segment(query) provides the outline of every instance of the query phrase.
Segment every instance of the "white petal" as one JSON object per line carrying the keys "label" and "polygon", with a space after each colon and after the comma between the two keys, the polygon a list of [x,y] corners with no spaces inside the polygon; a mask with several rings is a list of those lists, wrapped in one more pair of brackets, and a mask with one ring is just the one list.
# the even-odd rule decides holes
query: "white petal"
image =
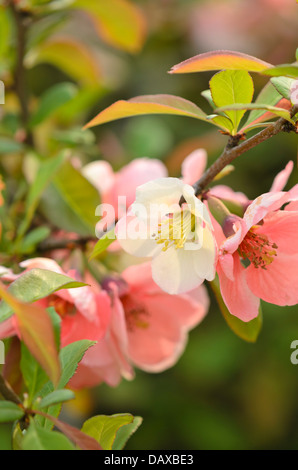
{"label": "white petal", "polygon": [[203,283],[204,279],[198,275],[194,261],[194,256],[192,251],[186,251],[182,249],[175,249],[174,247],[170,247],[167,251],[163,251],[154,258],[152,262],[152,278],[161,289],[170,294],[179,294],[187,292],[197,287]]}
{"label": "white petal", "polygon": [[150,229],[150,225],[134,216],[127,216],[121,218],[117,223],[115,231],[120,246],[128,253],[138,257],[151,257],[162,251],[162,245],[156,242],[154,235]]}
{"label": "white petal", "polygon": [[148,213],[148,217],[150,217],[150,213],[152,210],[152,205],[165,205],[165,210],[168,211],[161,215],[164,215],[169,212],[167,208],[173,204],[178,204],[180,199],[182,195],[182,189],[184,185],[182,181],[177,178],[160,178],[144,184],[138,187],[136,191],[136,202],[132,206],[132,210],[135,215],[138,215],[136,211],[136,205],[142,205]]}
{"label": "white petal", "polygon": [[215,271],[217,255],[217,249],[214,237],[212,232],[206,227],[199,235],[201,238],[203,234],[202,246],[199,250],[193,251],[193,256],[195,268],[197,275],[209,281],[213,280],[215,276]]}

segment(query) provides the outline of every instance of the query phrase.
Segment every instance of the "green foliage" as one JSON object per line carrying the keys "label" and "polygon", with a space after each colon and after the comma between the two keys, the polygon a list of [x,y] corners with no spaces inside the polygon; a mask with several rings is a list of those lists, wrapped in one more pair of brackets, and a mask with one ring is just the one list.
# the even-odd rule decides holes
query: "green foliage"
{"label": "green foliage", "polygon": [[38,108],[32,117],[29,124],[31,128],[32,128],[40,124],[49,117],[53,113],[62,106],[73,98],[77,93],[77,88],[71,83],[59,83],[45,92],[43,96],[41,97]]}
{"label": "green foliage", "polygon": [[[92,437],[101,445],[104,450],[112,450],[116,437],[118,430],[124,426],[132,423],[134,419],[132,415],[128,414],[116,414],[118,415],[106,416],[103,415],[99,416],[95,416],[91,418],[84,423],[82,428],[82,432]],[[129,432],[127,429],[127,440],[129,437]],[[122,435],[123,440],[125,440],[124,436]],[[120,445],[121,439],[118,442]]]}
{"label": "green foliage", "polygon": [[71,232],[75,232],[83,236],[94,235],[96,222],[95,209],[100,203],[100,198],[98,192],[90,182],[76,169],[72,166],[70,162],[65,162],[59,169],[52,182],[43,195],[42,204],[43,210],[51,222],[58,227]]}
{"label": "green foliage", "polygon": [[66,436],[59,432],[53,431],[49,431],[41,427],[36,423],[32,420],[28,429],[22,441],[22,450],[75,450],[75,448]]}
{"label": "green foliage", "polygon": [[115,233],[115,229],[114,228],[110,230],[96,243],[96,244],[90,256],[89,260],[91,260],[97,257],[105,251],[116,239]]}
{"label": "green foliage", "polygon": [[0,401],[0,423],[12,422],[16,420],[20,420],[24,415],[24,411],[17,405],[11,402],[7,401]]}
{"label": "green foliage", "polygon": [[[233,104],[244,103],[250,103],[252,100],[254,91],[254,87],[252,79],[248,72],[239,70],[238,71],[230,70],[219,72],[210,80],[210,88],[214,104],[218,108],[222,108]],[[239,110],[227,111],[225,113],[231,121],[233,125],[232,131],[232,135],[237,134],[238,127],[245,111]]]}
{"label": "green foliage", "polygon": [[[79,287],[85,285],[84,283],[78,282],[64,275],[43,269],[34,268],[26,272],[19,277],[9,286],[8,291],[19,300],[25,302],[34,302],[48,296],[61,289],[66,289]],[[0,320],[1,322],[10,317],[13,313],[13,308],[3,301],[0,304]]]}

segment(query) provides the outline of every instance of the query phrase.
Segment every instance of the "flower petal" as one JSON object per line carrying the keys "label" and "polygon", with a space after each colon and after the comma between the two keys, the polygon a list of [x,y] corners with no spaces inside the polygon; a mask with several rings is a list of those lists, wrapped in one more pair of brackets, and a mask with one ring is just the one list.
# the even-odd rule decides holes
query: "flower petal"
{"label": "flower petal", "polygon": [[172,246],[167,249],[168,250],[162,252],[152,260],[152,276],[157,285],[170,294],[178,294],[190,291],[203,283],[204,279],[197,274],[197,266],[194,260],[195,256],[194,254],[202,250],[194,251],[187,251],[183,249],[176,249]]}
{"label": "flower petal", "polygon": [[183,182],[187,184],[192,185],[198,180],[199,180],[203,173],[206,167],[207,163],[207,152],[203,149],[197,149],[190,153],[185,159],[182,164],[181,170]]}
{"label": "flower petal", "polygon": [[280,172],[278,173],[273,182],[270,192],[278,192],[283,190],[288,181],[289,177],[293,170],[294,165],[293,161],[289,161],[285,168]]}
{"label": "flower petal", "polygon": [[250,321],[258,316],[260,300],[257,296],[252,293],[247,284],[246,279],[246,270],[241,264],[240,259],[238,254],[234,254],[234,281],[232,281],[227,277],[226,277],[219,263],[217,269],[220,283],[221,293],[224,301],[231,314],[246,322]]}
{"label": "flower petal", "polygon": [[154,256],[162,250],[162,246],[155,241],[154,230],[157,234],[157,227],[155,226],[150,227],[150,221],[145,220],[141,220],[137,217],[128,215],[121,218],[116,225],[115,233],[120,246],[128,253],[138,257],[150,257]]}

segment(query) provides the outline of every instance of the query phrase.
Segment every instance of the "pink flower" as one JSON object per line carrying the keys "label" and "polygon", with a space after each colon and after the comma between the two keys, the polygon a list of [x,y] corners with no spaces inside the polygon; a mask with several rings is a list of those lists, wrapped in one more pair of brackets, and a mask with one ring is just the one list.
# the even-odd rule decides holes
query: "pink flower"
{"label": "pink flower", "polygon": [[[83,169],[83,174],[98,190],[101,196],[103,203],[110,204],[114,207],[116,219],[126,214],[126,209],[134,202],[136,188],[140,185],[157,178],[167,176],[167,170],[163,163],[159,160],[146,158],[139,158],[126,165],[119,172],[114,173],[110,163],[103,161],[96,161],[86,165]],[[118,207],[118,196],[126,196],[126,206]]]}
{"label": "pink flower", "polygon": [[[167,369],[175,364],[184,350],[187,342],[188,331],[202,321],[208,311],[209,299],[205,287],[201,286],[196,290],[183,295],[170,295],[164,292],[156,285],[152,279],[150,264],[147,263],[127,268],[122,274],[122,280],[107,279],[103,285],[110,293],[112,300],[112,315],[109,330],[104,338],[86,354],[89,368],[94,368],[93,374],[97,374],[98,382],[104,381],[112,386],[116,386],[120,381],[122,376],[129,380],[134,377],[133,365],[148,372],[158,373]],[[72,386],[81,386],[80,377],[76,375],[72,381]],[[85,376],[81,376],[83,383],[88,382],[88,370],[85,366]]]}
{"label": "pink flower", "polygon": [[295,198],[297,186],[288,192],[270,192],[255,199],[248,207],[242,219],[236,216],[228,217],[222,228],[214,221],[215,235],[220,249],[217,270],[219,277],[222,296],[231,314],[236,316],[244,321],[250,321],[258,315],[260,299],[281,306],[298,304],[298,292],[297,288],[298,276],[298,211],[279,210],[284,204]]}
{"label": "pink flower", "polygon": [[[85,279],[91,286],[82,287],[62,290],[55,293],[46,298],[39,300],[37,303],[45,308],[52,306],[62,319],[61,326],[61,346],[63,347],[78,340],[87,339],[93,341],[98,341],[102,339],[106,332],[110,321],[111,309],[111,305],[109,295],[96,284],[93,279]],[[21,263],[21,266],[29,270],[35,268],[45,269],[56,272],[60,274],[66,274],[73,278],[77,277],[75,271],[64,272],[54,260],[43,258],[34,258]],[[16,335],[17,333],[14,317],[0,324],[0,338]],[[92,379],[92,369],[88,372],[90,376],[89,383]],[[78,380],[80,377],[80,365],[77,371]],[[81,363],[85,363],[85,356]],[[82,386],[84,385],[82,380]]]}

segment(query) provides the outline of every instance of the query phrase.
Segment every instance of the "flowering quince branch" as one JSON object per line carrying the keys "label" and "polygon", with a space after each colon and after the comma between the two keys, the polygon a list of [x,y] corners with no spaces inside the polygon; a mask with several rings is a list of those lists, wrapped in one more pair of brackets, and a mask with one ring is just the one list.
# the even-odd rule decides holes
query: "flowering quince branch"
{"label": "flowering quince branch", "polygon": [[[226,166],[232,162],[239,156],[265,141],[281,132],[288,132],[290,131],[297,132],[296,127],[283,118],[278,119],[278,120],[250,138],[244,141],[240,144],[236,143],[236,146],[233,146],[229,143],[228,144],[219,158],[214,163],[194,185],[195,193],[198,197],[202,192]],[[293,117],[297,111],[295,107],[293,111]],[[234,140],[233,136],[229,142]]]}

